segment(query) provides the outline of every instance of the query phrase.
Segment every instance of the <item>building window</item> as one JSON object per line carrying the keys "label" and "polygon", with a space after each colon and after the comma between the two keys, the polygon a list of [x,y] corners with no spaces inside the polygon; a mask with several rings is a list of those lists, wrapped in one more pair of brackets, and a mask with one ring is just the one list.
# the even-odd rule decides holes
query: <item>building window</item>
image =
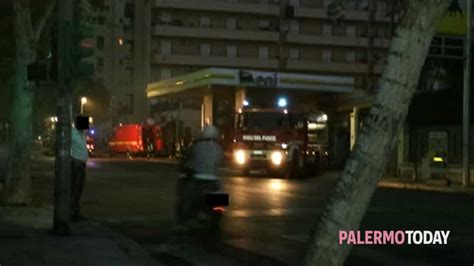
{"label": "building window", "polygon": [[298,7],[299,5],[299,0],[290,0],[290,5],[294,7]]}
{"label": "building window", "polygon": [[295,60],[295,59],[299,59],[299,49],[297,48],[290,48],[289,53],[289,58]]}
{"label": "building window", "polygon": [[269,20],[265,19],[266,20],[260,20],[259,23],[259,29],[262,30],[269,30]]}
{"label": "building window", "polygon": [[161,77],[162,81],[164,79],[170,78],[171,76],[171,69],[167,68],[161,68]]}
{"label": "building window", "polygon": [[201,44],[200,47],[200,52],[201,56],[209,56],[210,54],[210,45],[208,44]]}
{"label": "building window", "polygon": [[354,63],[356,59],[355,60],[356,56],[355,51],[351,50],[353,51],[347,51],[347,62],[350,63]]}
{"label": "building window", "polygon": [[171,41],[167,40],[161,40],[161,54],[163,55],[167,55],[171,54]]}
{"label": "building window", "polygon": [[323,27],[323,36],[332,36],[332,26],[328,24],[324,24]]}
{"label": "building window", "polygon": [[299,22],[296,20],[292,20],[290,23],[290,32],[295,33],[299,33],[300,29],[299,28]]}
{"label": "building window", "polygon": [[96,43],[97,49],[102,50],[104,49],[104,37],[102,36],[97,36],[96,41]]}
{"label": "building window", "polygon": [[164,11],[161,15],[160,22],[160,24],[168,24],[172,22],[172,19],[170,14],[165,12]]}
{"label": "building window", "polygon": [[259,47],[259,58],[262,59],[268,59],[268,55],[269,51],[268,47]]}
{"label": "building window", "polygon": [[332,60],[332,51],[328,49],[324,49],[326,50],[323,50],[323,62],[331,62]]}
{"label": "building window", "polygon": [[227,56],[230,57],[235,58],[237,54],[237,47],[234,45],[228,45],[227,48]]}
{"label": "building window", "polygon": [[210,18],[206,16],[202,16],[200,19],[200,23],[201,27],[209,27],[210,25]]}
{"label": "building window", "polygon": [[347,31],[347,33],[346,33],[348,37],[355,37],[356,35],[356,26],[352,25],[348,25],[346,29]]}
{"label": "building window", "polygon": [[227,28],[230,29],[236,29],[236,27],[237,23],[236,18],[228,18],[227,21]]}

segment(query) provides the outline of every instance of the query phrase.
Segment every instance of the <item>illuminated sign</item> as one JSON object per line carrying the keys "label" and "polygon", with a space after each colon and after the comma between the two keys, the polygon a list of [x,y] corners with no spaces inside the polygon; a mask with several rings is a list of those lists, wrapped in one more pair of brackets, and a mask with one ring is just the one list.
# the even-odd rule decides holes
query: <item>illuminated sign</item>
{"label": "illuminated sign", "polygon": [[243,137],[242,137],[244,141],[263,141],[272,142],[276,141],[276,136],[272,135],[243,135]]}
{"label": "illuminated sign", "polygon": [[466,9],[466,4],[465,0],[452,0],[451,4],[450,4],[448,12],[445,17],[443,17],[439,24],[437,32],[438,33],[453,35],[465,35],[467,30]]}
{"label": "illuminated sign", "polygon": [[249,86],[268,87],[277,87],[278,82],[278,78],[277,73],[266,72],[256,71],[248,71],[240,70],[239,73],[239,80],[240,84]]}

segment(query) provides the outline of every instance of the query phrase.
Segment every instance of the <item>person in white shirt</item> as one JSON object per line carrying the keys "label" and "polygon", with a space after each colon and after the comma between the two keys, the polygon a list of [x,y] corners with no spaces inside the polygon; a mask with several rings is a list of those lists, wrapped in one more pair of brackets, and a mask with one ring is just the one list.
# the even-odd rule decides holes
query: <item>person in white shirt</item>
{"label": "person in white shirt", "polygon": [[81,213],[80,206],[80,201],[82,194],[84,186],[86,175],[86,165],[88,158],[88,152],[86,144],[86,140],[83,131],[73,127],[71,130],[71,169],[72,173],[71,184],[71,220],[76,221],[85,220]]}

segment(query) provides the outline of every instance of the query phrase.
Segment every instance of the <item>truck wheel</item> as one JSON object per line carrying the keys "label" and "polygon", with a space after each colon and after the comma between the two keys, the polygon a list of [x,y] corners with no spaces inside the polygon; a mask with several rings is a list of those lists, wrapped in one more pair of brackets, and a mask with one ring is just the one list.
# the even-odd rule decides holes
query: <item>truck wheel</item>
{"label": "truck wheel", "polygon": [[245,168],[243,171],[244,175],[246,176],[250,176],[250,169],[249,168]]}

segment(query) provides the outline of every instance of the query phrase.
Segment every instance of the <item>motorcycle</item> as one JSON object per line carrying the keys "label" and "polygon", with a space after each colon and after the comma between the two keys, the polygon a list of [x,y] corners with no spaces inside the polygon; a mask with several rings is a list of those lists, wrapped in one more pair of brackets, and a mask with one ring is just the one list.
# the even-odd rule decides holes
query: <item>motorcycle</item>
{"label": "motorcycle", "polygon": [[223,214],[228,203],[228,194],[222,193],[221,194],[219,181],[205,181],[199,180],[189,175],[184,174],[179,178],[177,186],[177,207],[176,214],[178,224],[184,225],[188,225],[189,229],[208,232],[218,232],[220,228],[220,224]]}

